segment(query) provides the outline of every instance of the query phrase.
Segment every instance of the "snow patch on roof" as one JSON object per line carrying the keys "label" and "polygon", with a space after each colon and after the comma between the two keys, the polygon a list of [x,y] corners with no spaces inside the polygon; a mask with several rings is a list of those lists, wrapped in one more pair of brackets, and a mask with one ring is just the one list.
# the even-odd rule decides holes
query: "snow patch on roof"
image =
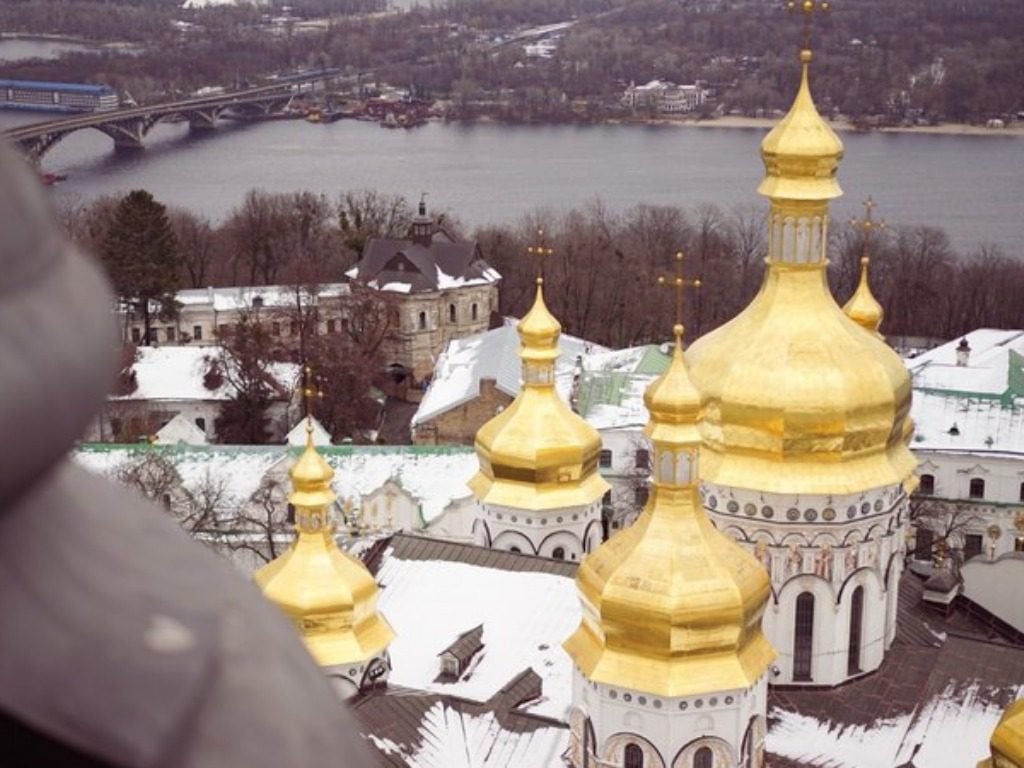
{"label": "snow patch on roof", "polygon": [[[397,559],[389,550],[377,576],[382,588],[379,608],[397,632],[390,649],[393,667],[389,680],[396,685],[486,701],[523,670],[530,666],[543,680],[543,698],[525,709],[537,714],[564,720],[572,695],[572,662],[560,644],[578,627],[582,612],[573,579],[546,573],[509,571],[453,562]],[[460,633],[483,623],[483,649],[472,673],[453,683],[435,682],[439,672],[438,653],[446,649]]]}
{"label": "snow patch on roof", "polygon": [[766,750],[770,753],[809,765],[833,768],[891,768],[896,764],[895,757],[910,719],[910,715],[889,720],[877,720],[869,726],[851,726],[819,721],[815,718],[775,708],[771,713],[772,725],[766,736]]}
{"label": "snow patch on roof", "polygon": [[493,712],[473,715],[459,711],[439,701],[425,715],[420,728],[424,740],[416,753],[407,757],[406,761],[410,768],[505,768],[511,766],[518,768],[546,768],[561,764],[560,755],[568,747],[569,735],[567,729],[555,727],[539,728],[529,732],[515,732],[504,729]]}

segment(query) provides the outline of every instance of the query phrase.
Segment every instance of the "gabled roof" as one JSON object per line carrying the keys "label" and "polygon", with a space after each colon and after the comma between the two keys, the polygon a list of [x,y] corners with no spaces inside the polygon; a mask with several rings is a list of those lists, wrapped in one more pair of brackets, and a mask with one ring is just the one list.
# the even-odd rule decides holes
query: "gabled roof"
{"label": "gabled roof", "polygon": [[[210,368],[221,360],[221,348],[214,346],[197,347],[172,345],[159,347],[145,346],[136,348],[136,358],[131,367],[138,387],[126,395],[111,395],[110,399],[117,401],[223,401],[233,398],[234,389],[226,377],[221,377],[220,382],[213,390],[206,386],[205,377]],[[277,390],[276,395],[283,398],[293,391],[299,372],[299,366],[291,363],[273,363],[268,366],[271,386]]]}
{"label": "gabled roof", "polygon": [[[494,379],[498,389],[513,398],[517,395],[522,386],[519,336],[513,319],[506,318],[504,326],[461,339],[453,339],[438,359],[431,383],[412,419],[413,426],[424,423],[477,397],[482,379]],[[598,352],[608,352],[604,347],[563,333],[559,339],[560,356],[556,364],[556,383],[560,396],[568,398],[571,388],[576,358]]]}
{"label": "gabled roof", "polygon": [[475,243],[451,239],[442,229],[435,233],[429,246],[407,239],[393,239],[375,238],[368,241],[359,262],[345,274],[378,290],[400,293],[415,293],[454,289],[466,286],[497,283],[502,276],[483,260]]}
{"label": "gabled roof", "polygon": [[181,413],[176,413],[156,434],[156,444],[175,445],[181,443],[192,445],[204,445],[208,443],[205,433],[194,423]]}
{"label": "gabled roof", "polygon": [[450,654],[462,664],[467,662],[484,647],[483,639],[483,625],[481,624],[462,633],[447,647],[438,653],[439,656],[443,654]]}
{"label": "gabled roof", "polygon": [[641,426],[647,423],[649,416],[643,401],[644,392],[650,384],[668,368],[671,357],[660,345],[649,344],[615,351],[592,354],[584,357],[578,404],[578,413],[599,430]]}

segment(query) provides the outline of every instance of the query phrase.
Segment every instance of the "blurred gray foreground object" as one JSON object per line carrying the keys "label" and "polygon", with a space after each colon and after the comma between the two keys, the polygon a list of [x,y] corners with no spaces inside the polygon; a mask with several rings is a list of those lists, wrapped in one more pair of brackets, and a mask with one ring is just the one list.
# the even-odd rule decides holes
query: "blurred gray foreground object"
{"label": "blurred gray foreground object", "polygon": [[7,766],[274,766],[279,767],[372,765],[352,720],[302,646],[295,629],[249,583],[202,546],[188,539],[160,509],[71,465],[66,453],[103,401],[117,363],[109,287],[94,264],[63,239],[28,165],[0,146],[0,644],[0,764]]}

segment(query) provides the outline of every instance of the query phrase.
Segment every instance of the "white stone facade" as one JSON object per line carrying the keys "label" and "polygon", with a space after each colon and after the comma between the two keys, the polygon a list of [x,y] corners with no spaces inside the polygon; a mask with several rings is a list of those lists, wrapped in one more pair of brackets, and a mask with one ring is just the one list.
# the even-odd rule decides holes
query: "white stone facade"
{"label": "white stone facade", "polygon": [[550,509],[537,511],[518,509],[478,502],[478,517],[474,524],[474,543],[485,547],[577,562],[600,545],[603,539],[602,520],[602,501],[598,500],[589,505]]}
{"label": "white stone facade", "polygon": [[391,670],[391,662],[388,650],[383,652],[364,661],[325,667],[321,668],[332,687],[342,700],[348,700],[360,692],[377,685],[385,685]]}
{"label": "white stone facade", "polygon": [[[765,713],[767,692],[767,676],[763,677],[747,690],[729,690],[682,697],[657,696],[641,691],[611,687],[590,681],[577,668],[574,672],[574,705],[569,713],[570,735],[568,762],[575,768],[620,768],[624,766],[641,765],[645,768],[761,768],[764,764]],[[638,754],[643,756],[640,763],[635,762]]]}
{"label": "white stone facade", "polygon": [[[779,653],[771,681],[772,685],[834,686],[879,668],[895,635],[899,579],[903,569],[909,517],[908,498],[901,485],[885,487],[852,496],[794,497],[706,485],[701,489],[705,508],[717,528],[731,535],[759,559],[771,575],[772,597],[764,615],[764,632]],[[797,625],[803,621],[804,631],[797,632]]]}

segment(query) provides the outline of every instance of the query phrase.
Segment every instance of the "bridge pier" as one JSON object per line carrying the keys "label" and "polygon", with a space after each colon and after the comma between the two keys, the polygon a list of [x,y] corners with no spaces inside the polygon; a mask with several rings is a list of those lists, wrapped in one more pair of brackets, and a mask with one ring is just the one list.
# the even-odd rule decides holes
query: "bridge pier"
{"label": "bridge pier", "polygon": [[209,110],[198,110],[193,112],[189,112],[187,116],[189,122],[190,130],[195,131],[206,131],[213,130],[216,126],[219,111],[214,109]]}

